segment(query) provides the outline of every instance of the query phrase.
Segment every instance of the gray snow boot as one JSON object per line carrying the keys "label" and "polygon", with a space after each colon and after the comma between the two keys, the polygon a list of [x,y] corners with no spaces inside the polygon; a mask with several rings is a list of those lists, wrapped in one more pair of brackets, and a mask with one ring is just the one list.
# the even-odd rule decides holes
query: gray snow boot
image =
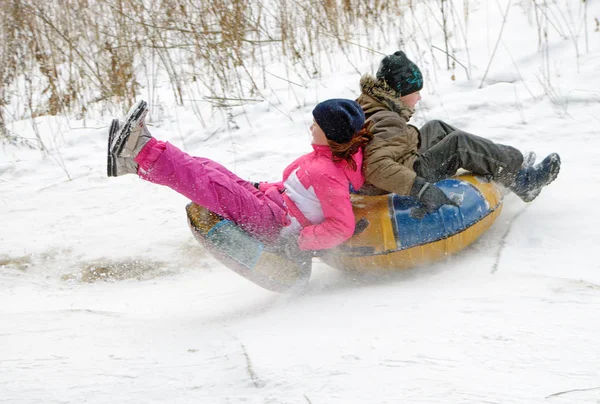
{"label": "gray snow boot", "polygon": [[517,173],[509,189],[522,199],[525,202],[532,202],[540,193],[542,188],[546,186],[556,179],[560,170],[561,162],[560,157],[557,153],[552,153],[546,157],[543,161],[535,165],[521,168]]}
{"label": "gray snow boot", "polygon": [[146,127],[144,121],[148,111],[146,102],[141,100],[132,107],[126,116],[122,126],[115,135],[110,147],[110,152],[116,157],[124,157],[135,158],[144,146],[152,137]]}
{"label": "gray snow boot", "polygon": [[109,130],[107,161],[107,173],[108,177],[114,177],[126,174],[137,174],[138,169],[138,165],[133,158],[127,157],[118,157],[111,153],[111,146],[114,141],[115,136],[123,124],[116,119],[113,119]]}

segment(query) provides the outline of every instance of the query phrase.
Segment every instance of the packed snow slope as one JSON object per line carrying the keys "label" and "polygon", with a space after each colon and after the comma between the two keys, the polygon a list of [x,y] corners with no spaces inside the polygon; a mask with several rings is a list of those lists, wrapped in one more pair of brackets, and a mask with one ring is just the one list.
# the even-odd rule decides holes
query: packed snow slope
{"label": "packed snow slope", "polygon": [[[600,403],[600,261],[597,256],[600,230],[600,135],[600,35],[592,20],[600,16],[600,5],[589,1],[587,32],[580,32],[577,53],[572,39],[551,38],[547,50],[550,62],[544,63],[533,25],[517,7],[508,16],[498,48],[493,53],[503,20],[482,6],[472,11],[470,31],[488,33],[469,37],[470,81],[458,66],[454,80],[441,62],[422,65],[426,81],[414,125],[438,118],[470,132],[544,156],[558,151],[563,163],[559,178],[529,205],[510,194],[505,197],[504,210],[492,228],[472,246],[443,262],[383,277],[356,277],[315,261],[312,279],[306,293],[279,295],[262,289],[219,264],[195,241],[187,227],[184,209],[187,200],[171,190],[132,177],[106,178],[106,138],[111,116],[98,113],[84,122],[67,116],[14,121],[8,129],[24,138],[34,138],[36,129],[51,150],[48,156],[26,147],[3,144],[0,154],[0,403],[124,403],[330,403]],[[150,130],[156,137],[172,142],[192,154],[213,158],[250,180],[277,180],[286,164],[310,149],[308,130],[314,104],[329,97],[358,97],[360,74],[374,73],[382,56],[359,48],[349,53],[358,72],[342,56],[332,58],[332,72],[291,91],[287,82],[274,80],[266,100],[223,112],[213,111],[203,127],[193,107],[175,105],[165,82],[163,98],[151,100]],[[391,42],[382,54],[394,53],[398,45]],[[455,56],[466,61],[464,49]]]}

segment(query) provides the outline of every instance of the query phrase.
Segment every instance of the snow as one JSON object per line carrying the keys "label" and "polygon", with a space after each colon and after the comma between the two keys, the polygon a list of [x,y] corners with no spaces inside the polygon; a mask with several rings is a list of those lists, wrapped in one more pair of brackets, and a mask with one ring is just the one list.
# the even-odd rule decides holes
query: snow
{"label": "snow", "polygon": [[[502,213],[489,231],[463,252],[433,265],[380,277],[356,277],[316,261],[306,294],[275,294],[262,289],[219,264],[194,240],[186,224],[184,207],[188,200],[174,192],[130,176],[106,178],[106,138],[111,116],[95,116],[84,122],[66,117],[38,117],[34,124],[52,153],[47,157],[25,147],[2,145],[0,162],[0,403],[600,403],[600,262],[596,256],[600,222],[594,203],[600,199],[600,108],[600,36],[591,19],[600,17],[600,4],[588,2],[588,50],[580,33],[577,59],[573,40],[549,37],[550,68],[543,60],[529,8],[512,6],[497,53],[480,89],[502,22],[495,9],[506,10],[507,1],[481,2],[470,9],[469,58],[472,64],[471,81],[459,66],[452,81],[441,55],[437,64],[421,53],[427,78],[415,124],[438,118],[470,132],[544,156],[558,151],[563,163],[559,177],[531,205],[507,194]],[[366,55],[363,49],[354,62],[357,72],[340,57],[336,72],[289,92],[285,83],[278,83],[271,100],[232,109],[232,119],[216,111],[203,127],[191,106],[176,107],[165,85],[161,105],[151,105],[150,128],[155,137],[171,141],[190,153],[213,158],[248,180],[277,180],[287,163],[311,148],[307,129],[315,103],[330,97],[357,97],[360,74],[374,73],[381,55]],[[10,130],[29,139],[36,138],[31,119],[11,123]],[[392,42],[382,53],[397,51]],[[467,60],[464,48],[456,57]],[[556,7],[568,8],[567,2],[557,2]],[[438,33],[432,43],[442,44]]]}

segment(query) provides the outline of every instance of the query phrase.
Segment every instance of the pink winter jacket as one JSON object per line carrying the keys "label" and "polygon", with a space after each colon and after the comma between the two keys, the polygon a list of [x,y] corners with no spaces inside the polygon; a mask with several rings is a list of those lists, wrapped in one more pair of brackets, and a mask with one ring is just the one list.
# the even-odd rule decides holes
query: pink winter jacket
{"label": "pink winter jacket", "polygon": [[[353,155],[353,159],[358,167],[354,172],[344,161],[336,162],[332,161],[332,153],[329,147],[325,145],[312,145],[314,151],[299,158],[289,165],[283,172],[283,181],[275,183],[260,183],[260,190],[267,193],[270,188],[275,187],[281,192],[289,214],[295,218],[302,226],[298,241],[301,250],[314,250],[327,249],[337,246],[351,237],[355,228],[355,220],[350,199],[349,187],[351,183],[354,189],[358,189],[364,184],[364,177],[362,173],[362,163],[363,157],[362,150]],[[318,223],[314,223],[307,219],[303,206],[298,206],[285,191],[285,182],[294,174],[308,192],[311,187],[320,204],[323,220]]]}

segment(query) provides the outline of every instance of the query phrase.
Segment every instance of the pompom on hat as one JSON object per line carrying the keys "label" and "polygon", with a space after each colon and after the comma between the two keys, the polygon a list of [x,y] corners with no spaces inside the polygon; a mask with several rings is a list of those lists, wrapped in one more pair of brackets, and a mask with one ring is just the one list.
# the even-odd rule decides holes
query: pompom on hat
{"label": "pompom on hat", "polygon": [[385,81],[389,87],[395,90],[401,97],[419,91],[423,88],[423,80],[421,71],[416,64],[409,60],[405,53],[401,51],[398,51],[383,58],[376,74],[377,79]]}
{"label": "pompom on hat", "polygon": [[365,116],[363,110],[357,102],[347,99],[329,99],[318,104],[312,111],[313,116],[316,122],[323,131],[327,139],[340,143],[348,143],[353,137],[362,127],[365,121]]}

